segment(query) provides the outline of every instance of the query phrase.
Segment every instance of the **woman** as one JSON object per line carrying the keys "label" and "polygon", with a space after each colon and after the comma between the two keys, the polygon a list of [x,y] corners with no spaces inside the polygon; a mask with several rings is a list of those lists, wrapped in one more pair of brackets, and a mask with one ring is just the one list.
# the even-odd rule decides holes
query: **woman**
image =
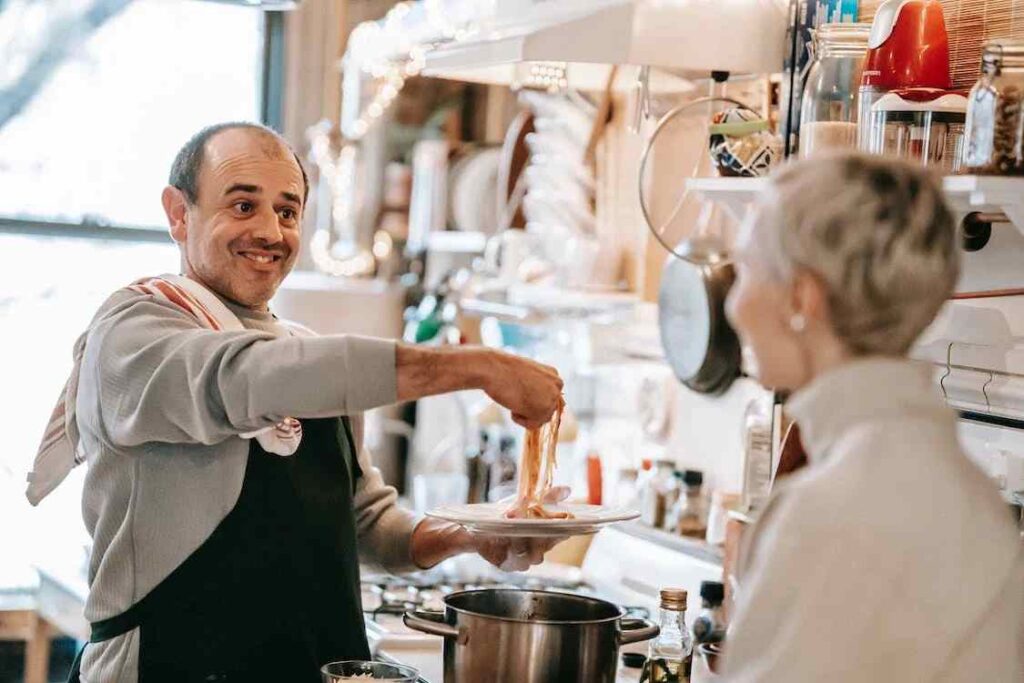
{"label": "woman", "polygon": [[904,358],[911,346],[951,294],[959,271],[955,224],[937,183],[925,172],[907,164],[860,155],[846,154],[793,165],[776,175],[742,234],[737,255],[737,282],[728,300],[728,316],[756,360],[760,380],[767,386],[794,392],[786,407],[800,428],[810,465],[779,486],[753,530],[740,567],[740,586],[724,666],[728,681],[812,682],[1024,681],[1024,566],[1018,534],[992,483],[964,455],[958,446],[954,418],[937,390],[932,370]]}

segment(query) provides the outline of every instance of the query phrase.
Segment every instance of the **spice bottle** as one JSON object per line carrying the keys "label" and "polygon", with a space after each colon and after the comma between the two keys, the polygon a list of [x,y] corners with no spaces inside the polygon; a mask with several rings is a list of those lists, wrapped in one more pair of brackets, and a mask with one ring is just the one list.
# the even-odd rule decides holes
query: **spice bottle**
{"label": "spice bottle", "polygon": [[994,39],[985,43],[982,59],[982,76],[970,92],[966,125],[967,148],[965,165],[969,173],[991,175],[1024,175],[1024,134],[1022,114],[1022,100],[1024,96],[1024,40]]}
{"label": "spice bottle", "polygon": [[660,633],[649,645],[648,657],[640,683],[681,683],[689,681],[692,662],[693,641],[685,623],[685,614],[687,599],[687,590],[673,588],[661,589],[660,622]]}
{"label": "spice bottle", "polygon": [[641,493],[641,519],[647,525],[656,528],[661,528],[664,523],[666,511],[665,502],[667,492],[671,486],[673,475],[673,462],[668,460],[659,460],[656,464],[655,474],[648,480]]}
{"label": "spice bottle", "polygon": [[707,502],[703,494],[703,473],[698,470],[687,470],[682,474],[683,492],[676,505],[677,510],[672,513],[675,523],[673,531],[681,535],[702,538],[706,537],[707,523]]}

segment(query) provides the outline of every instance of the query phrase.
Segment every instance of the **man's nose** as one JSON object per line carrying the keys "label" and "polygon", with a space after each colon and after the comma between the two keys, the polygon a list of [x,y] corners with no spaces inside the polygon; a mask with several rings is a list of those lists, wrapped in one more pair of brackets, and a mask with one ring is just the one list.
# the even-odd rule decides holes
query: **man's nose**
{"label": "man's nose", "polygon": [[256,224],[252,237],[257,239],[261,239],[270,244],[281,242],[283,239],[283,233],[279,221],[279,217],[277,213],[272,207],[261,212],[260,219]]}

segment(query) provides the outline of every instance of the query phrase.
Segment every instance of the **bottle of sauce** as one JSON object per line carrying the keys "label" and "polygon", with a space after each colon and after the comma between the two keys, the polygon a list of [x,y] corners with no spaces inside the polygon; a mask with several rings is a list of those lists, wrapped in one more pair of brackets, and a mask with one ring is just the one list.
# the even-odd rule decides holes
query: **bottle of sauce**
{"label": "bottle of sauce", "polygon": [[649,643],[648,657],[640,683],[681,683],[690,681],[690,672],[692,663],[693,641],[685,622],[687,590],[674,588],[661,589],[660,622],[660,635]]}

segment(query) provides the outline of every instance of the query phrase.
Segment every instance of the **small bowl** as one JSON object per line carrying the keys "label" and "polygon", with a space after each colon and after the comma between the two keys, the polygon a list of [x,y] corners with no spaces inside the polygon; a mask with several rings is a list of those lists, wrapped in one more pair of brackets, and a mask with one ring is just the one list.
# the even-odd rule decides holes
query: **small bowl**
{"label": "small bowl", "polygon": [[352,660],[328,663],[321,668],[322,683],[357,683],[364,680],[373,681],[386,681],[390,683],[417,683],[419,676],[419,671],[410,667],[380,662]]}

